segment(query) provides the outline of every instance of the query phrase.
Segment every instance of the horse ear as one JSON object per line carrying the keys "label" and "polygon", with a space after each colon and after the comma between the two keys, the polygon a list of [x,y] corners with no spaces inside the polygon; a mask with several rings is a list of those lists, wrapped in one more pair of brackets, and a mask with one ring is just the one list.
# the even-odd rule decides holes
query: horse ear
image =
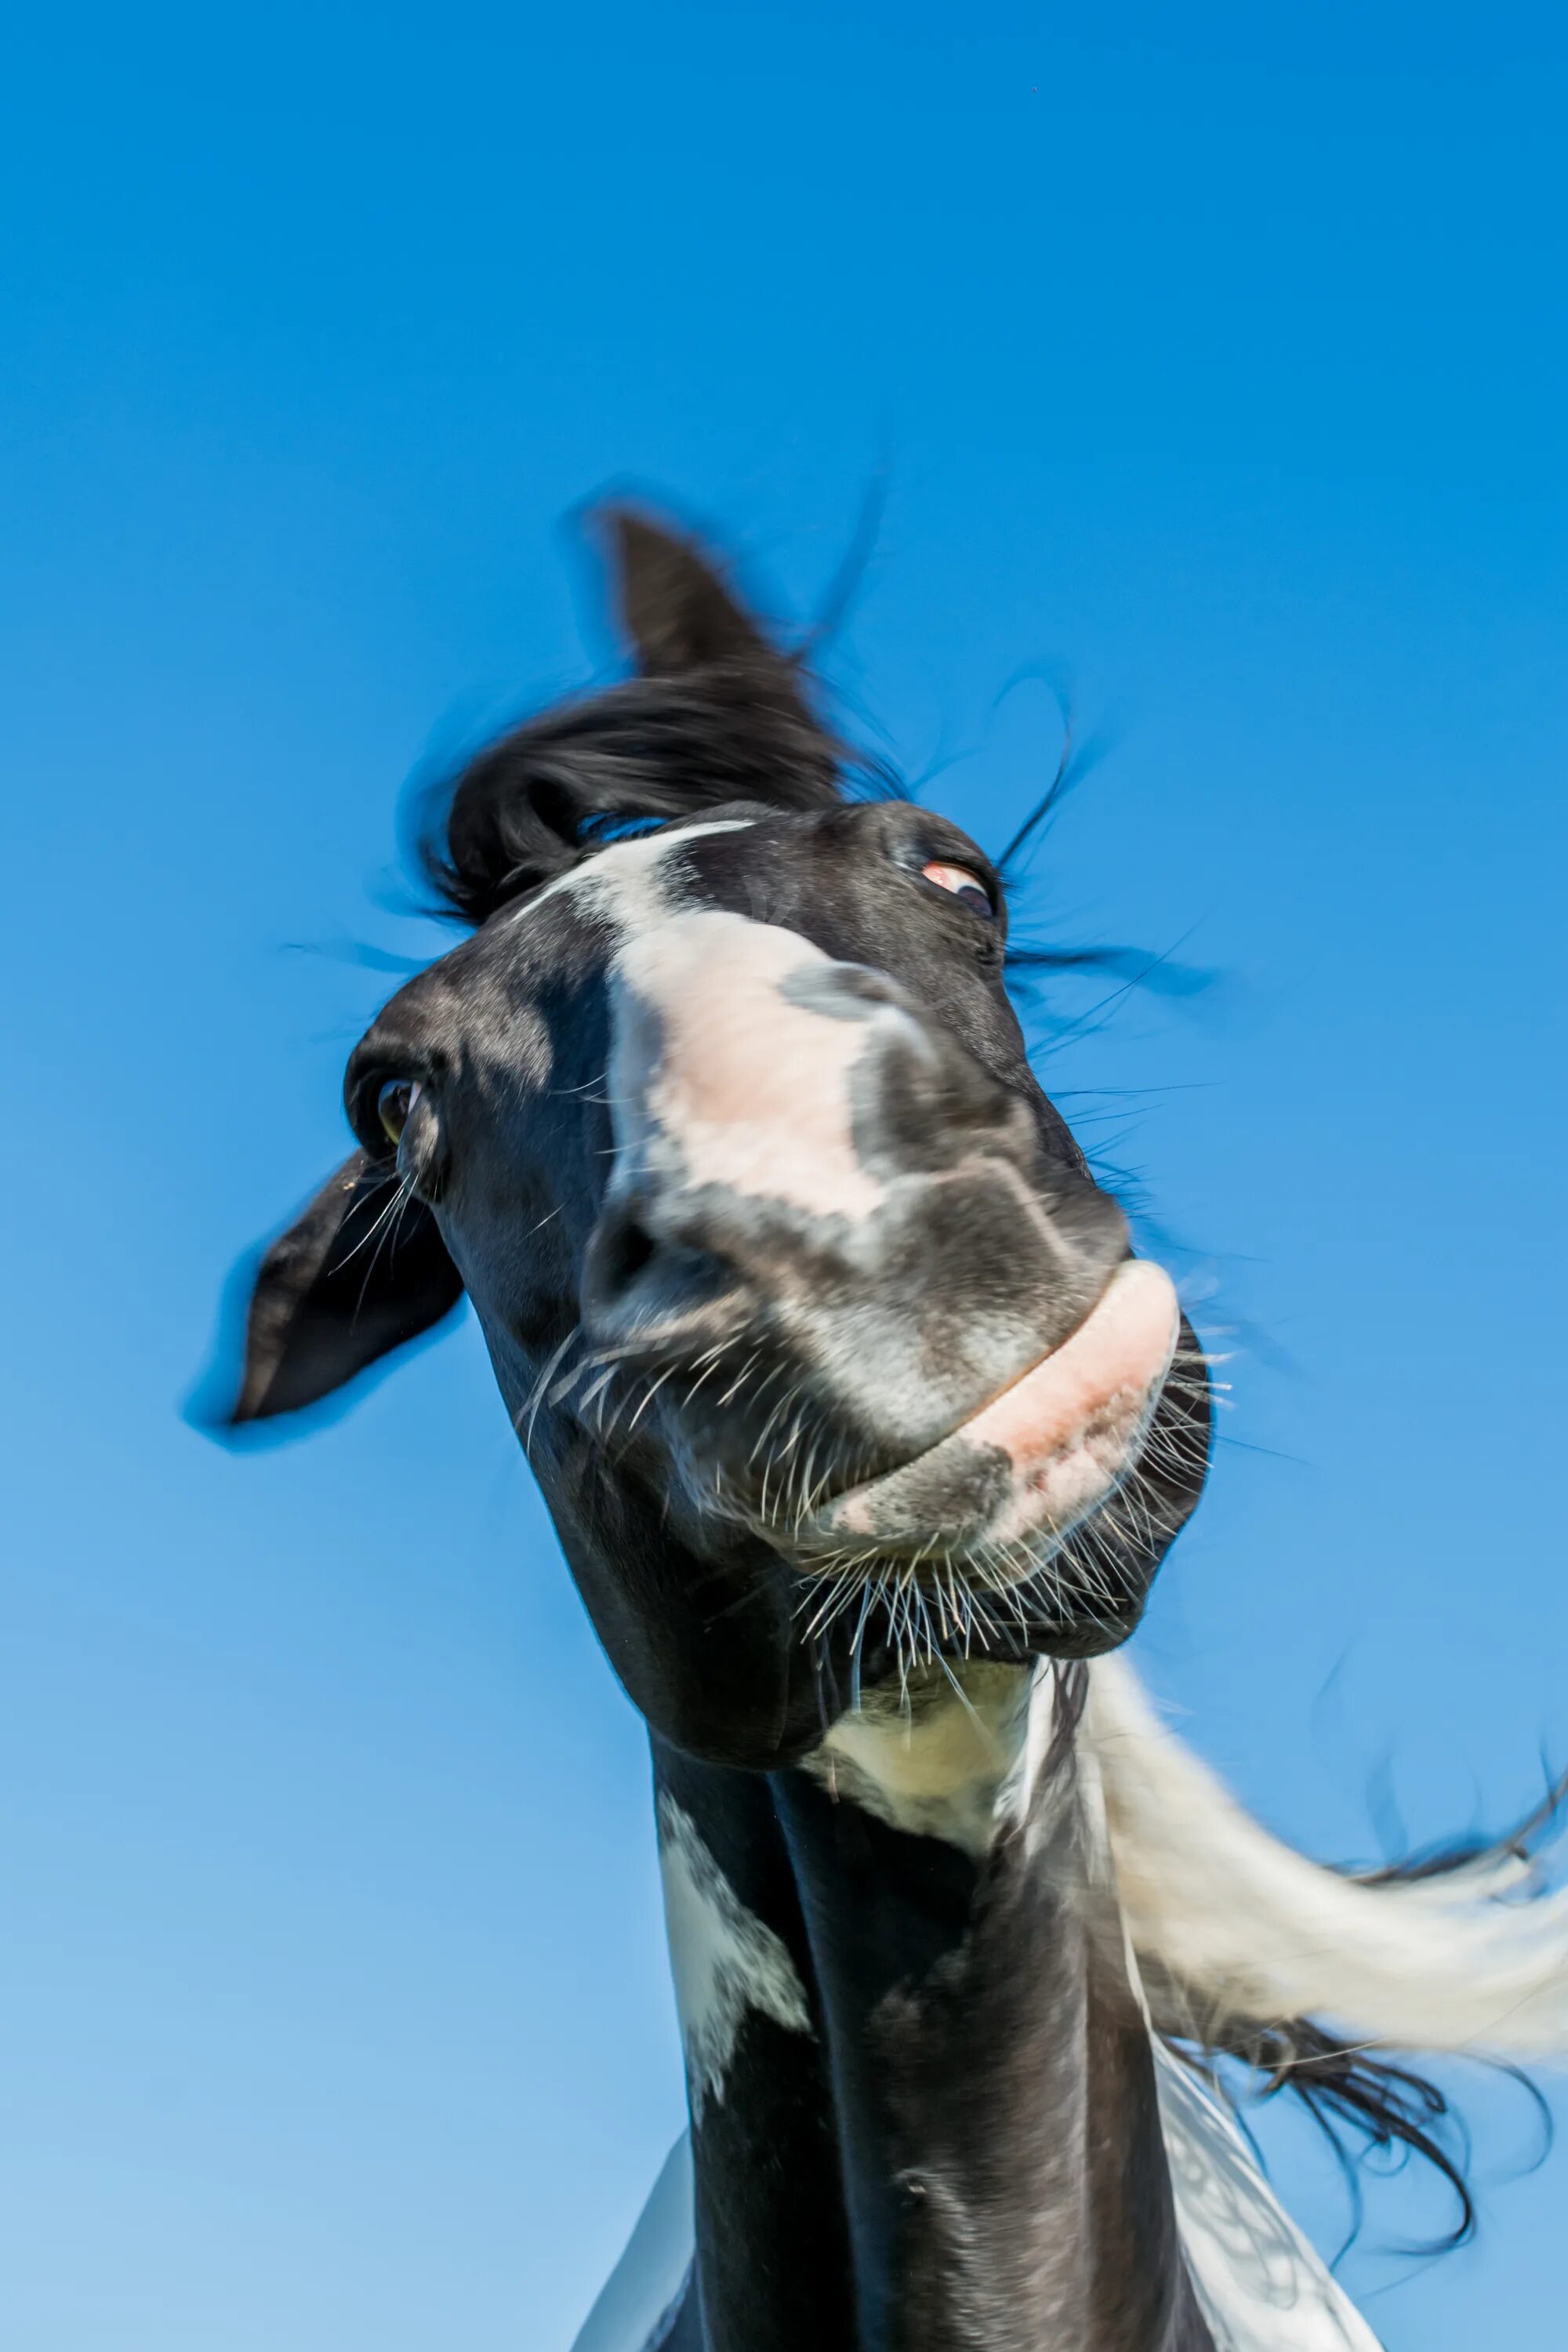
{"label": "horse ear", "polygon": [[267,1247],[251,1280],[240,1276],[245,1325],[237,1391],[208,1420],[216,1430],[233,1430],[320,1403],[389,1354],[426,1334],[458,1305],[464,1286],[428,1207],[399,1192],[395,1178],[360,1150],[343,1164],[290,1226]]}
{"label": "horse ear", "polygon": [[608,546],[619,619],[644,676],[667,677],[717,664],[793,670],[787,657],[774,646],[728,584],[720,560],[693,537],[640,509],[613,504],[598,509],[595,520]]}

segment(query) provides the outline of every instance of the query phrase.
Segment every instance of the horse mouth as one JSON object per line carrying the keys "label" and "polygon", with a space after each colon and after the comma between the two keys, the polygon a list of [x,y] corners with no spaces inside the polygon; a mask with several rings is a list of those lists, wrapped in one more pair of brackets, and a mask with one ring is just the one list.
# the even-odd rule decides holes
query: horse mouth
{"label": "horse mouth", "polygon": [[1176,1350],[1182,1323],[1173,1285],[1161,1267],[1131,1258],[1120,1265],[1089,1313],[1067,1339],[948,1435],[902,1465],[837,1495],[793,1534],[794,1563],[806,1575],[841,1574],[853,1563],[900,1564],[911,1574],[926,1563],[937,1576],[958,1561],[983,1560],[991,1584],[1023,1583],[1118,1489],[1137,1464]]}

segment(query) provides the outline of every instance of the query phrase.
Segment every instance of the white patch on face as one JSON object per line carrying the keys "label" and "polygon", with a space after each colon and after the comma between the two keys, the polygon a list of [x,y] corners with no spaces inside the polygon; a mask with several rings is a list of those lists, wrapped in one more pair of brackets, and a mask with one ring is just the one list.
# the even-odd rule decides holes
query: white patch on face
{"label": "white patch on face", "polygon": [[813,2028],[804,1987],[783,1940],[741,1904],[703,1843],[689,1813],[666,1794],[658,1801],[659,1846],[668,1935],[693,2120],[700,2120],[709,2098],[722,2102],[727,2074],[745,2017],[753,2010],[788,2031],[812,2035]]}
{"label": "white patch on face", "polygon": [[864,1219],[883,1203],[887,1187],[862,1166],[853,1140],[849,1076],[877,1024],[915,1024],[894,1004],[869,1009],[869,1019],[837,1018],[790,1001],[786,982],[832,961],[798,933],[725,911],[689,909],[631,934],[614,966],[615,1045],[610,1088],[619,1144],[633,1170],[660,1171],[660,1158],[669,1159],[669,1174],[691,1186],[718,1185],[740,1195],[786,1202],[817,1215]]}
{"label": "white patch on face", "polygon": [[1012,1815],[1009,1796],[1023,1766],[1037,1675],[1026,1666],[968,1660],[952,1666],[952,1680],[937,1665],[902,1685],[888,1683],[864,1693],[859,1707],[841,1717],[805,1764],[820,1784],[907,1834],[937,1838],[979,1858],[988,1850],[1000,1823]]}
{"label": "white patch on face", "polygon": [[628,928],[638,919],[658,921],[669,912],[668,890],[659,881],[658,868],[673,851],[693,839],[747,828],[753,819],[731,818],[690,824],[606,845],[581,866],[563,874],[521,902],[512,919],[530,922],[542,906],[557,896],[570,895],[590,908],[605,912],[618,924]]}
{"label": "white patch on face", "polygon": [[679,877],[660,871],[672,854],[691,840],[745,828],[752,819],[721,819],[609,845],[525,901],[516,919],[530,922],[552,897],[570,894],[582,910],[603,917],[616,936],[611,974],[616,1037],[609,1080],[618,1150],[632,1171],[657,1171],[661,1152],[672,1158],[671,1174],[689,1184],[718,1184],[742,1195],[785,1201],[816,1214],[864,1218],[880,1205],[887,1188],[859,1162],[852,1142],[848,1075],[866,1045],[871,1024],[901,1024],[918,1041],[919,1027],[896,1005],[877,1006],[866,1020],[833,1018],[791,1001],[783,989],[790,978],[832,961],[795,932],[730,912],[683,905]]}

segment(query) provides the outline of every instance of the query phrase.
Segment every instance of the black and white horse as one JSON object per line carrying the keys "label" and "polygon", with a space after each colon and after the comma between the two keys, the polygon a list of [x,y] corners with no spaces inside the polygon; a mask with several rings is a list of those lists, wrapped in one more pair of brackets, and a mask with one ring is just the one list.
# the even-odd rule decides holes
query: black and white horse
{"label": "black and white horse", "polygon": [[1131,1254],[1126,1224],[1032,1074],[1006,985],[1006,908],[999,873],[954,824],[887,792],[857,791],[797,664],[773,645],[699,546],[642,516],[605,518],[637,676],[508,734],[458,779],[427,855],[439,890],[472,934],[397,992],[349,1059],[345,1103],[359,1147],[258,1266],[234,1423],[308,1408],[471,1298],[504,1396],[606,1654],[647,1723],[691,2126],[579,2342],[589,2352],[1314,2352],[1373,2339],[1269,2194],[1203,2070],[1220,2053],[1433,2154],[1423,2084],[1375,2057],[1387,2045],[1550,2054],[1568,2042],[1568,1912],[1500,1901],[1524,1865],[1500,1849],[1444,1874],[1357,1883],[1300,1858],[1252,1822],[1158,1720],[1121,1658],[1162,1558],[1200,1496],[1208,1451],[1207,1376],[1166,1275]]}

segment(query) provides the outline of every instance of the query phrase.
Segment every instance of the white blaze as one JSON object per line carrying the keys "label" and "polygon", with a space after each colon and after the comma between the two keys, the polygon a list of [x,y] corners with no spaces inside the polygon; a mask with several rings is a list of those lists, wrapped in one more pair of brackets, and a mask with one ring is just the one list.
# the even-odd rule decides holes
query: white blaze
{"label": "white blaze", "polygon": [[783,987],[792,976],[829,968],[833,960],[794,930],[731,912],[691,906],[683,896],[679,869],[664,870],[685,843],[745,827],[750,819],[719,819],[610,845],[525,900],[515,919],[530,925],[552,898],[564,897],[607,925],[615,940],[610,972],[616,1027],[609,1086],[617,1142],[633,1172],[670,1158],[670,1171],[691,1184],[717,1183],[742,1194],[781,1200],[817,1214],[864,1218],[882,1203],[886,1186],[862,1166],[852,1142],[849,1074],[876,1025],[901,1024],[919,1035],[910,1015],[893,1004],[876,1005],[862,1018],[838,1019],[790,1001]]}
{"label": "white blaze", "polygon": [[896,1007],[879,1006],[870,1019],[837,1019],[791,1001],[784,989],[790,978],[829,968],[831,960],[797,933],[725,911],[688,910],[632,934],[622,946],[614,965],[615,1045],[610,1088],[617,1137],[633,1168],[668,1173],[692,1186],[716,1184],[739,1194],[785,1202],[816,1214],[865,1218],[880,1205],[887,1189],[859,1161],[853,1140],[850,1074],[878,1021],[909,1022]]}

